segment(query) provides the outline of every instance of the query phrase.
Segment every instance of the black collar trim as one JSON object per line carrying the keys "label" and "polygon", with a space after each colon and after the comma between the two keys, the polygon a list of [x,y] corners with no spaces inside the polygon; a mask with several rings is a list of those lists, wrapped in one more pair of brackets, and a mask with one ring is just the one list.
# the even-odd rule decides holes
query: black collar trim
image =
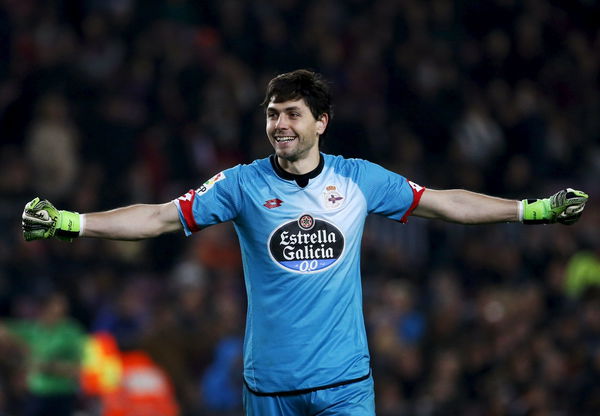
{"label": "black collar trim", "polygon": [[305,174],[299,175],[288,172],[283,169],[278,163],[277,158],[275,154],[270,156],[270,161],[273,168],[276,174],[281,178],[287,180],[294,180],[299,186],[303,188],[307,186],[310,180],[318,176],[322,172],[324,165],[324,158],[321,153],[319,163],[317,167],[311,171]]}

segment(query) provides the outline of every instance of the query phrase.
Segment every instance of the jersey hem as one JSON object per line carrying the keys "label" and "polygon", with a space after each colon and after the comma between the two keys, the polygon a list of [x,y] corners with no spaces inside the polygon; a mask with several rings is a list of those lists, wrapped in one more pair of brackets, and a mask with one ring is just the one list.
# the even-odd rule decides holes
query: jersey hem
{"label": "jersey hem", "polygon": [[363,381],[367,379],[371,376],[371,368],[366,375],[356,378],[322,386],[296,390],[275,392],[259,392],[251,388],[244,377],[243,380],[245,385],[249,392],[257,396],[289,396],[300,395],[310,393],[317,391],[322,390],[338,387]]}

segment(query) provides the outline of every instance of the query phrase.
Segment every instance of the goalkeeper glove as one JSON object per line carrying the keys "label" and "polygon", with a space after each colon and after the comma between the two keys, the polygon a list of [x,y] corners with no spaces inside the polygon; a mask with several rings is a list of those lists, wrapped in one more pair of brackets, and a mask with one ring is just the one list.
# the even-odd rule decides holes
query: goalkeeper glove
{"label": "goalkeeper glove", "polygon": [[59,211],[48,200],[41,200],[37,197],[26,204],[22,216],[22,227],[25,240],[29,241],[41,239],[47,239],[53,237],[70,242],[74,238],[79,236],[80,228],[80,216],[78,213],[63,210]]}
{"label": "goalkeeper glove", "polygon": [[574,224],[582,214],[583,210],[588,199],[588,195],[581,191],[569,188],[560,191],[548,198],[542,199],[526,199],[522,201],[522,220],[524,224],[545,224],[557,222],[568,225]]}

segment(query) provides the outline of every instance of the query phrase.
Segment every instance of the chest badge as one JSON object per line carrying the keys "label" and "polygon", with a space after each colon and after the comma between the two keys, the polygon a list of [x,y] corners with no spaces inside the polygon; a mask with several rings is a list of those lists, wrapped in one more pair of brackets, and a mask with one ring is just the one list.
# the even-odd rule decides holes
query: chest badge
{"label": "chest badge", "polygon": [[328,209],[336,209],[342,206],[344,198],[338,190],[335,185],[328,185],[324,190],[322,195],[324,200],[325,206]]}

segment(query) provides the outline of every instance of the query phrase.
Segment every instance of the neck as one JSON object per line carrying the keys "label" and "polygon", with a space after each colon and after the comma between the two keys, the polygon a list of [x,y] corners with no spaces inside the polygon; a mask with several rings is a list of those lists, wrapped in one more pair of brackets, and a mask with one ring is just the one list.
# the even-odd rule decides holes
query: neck
{"label": "neck", "polygon": [[282,168],[279,164],[278,158],[274,154],[270,159],[271,164],[276,174],[281,178],[285,180],[291,181],[295,181],[302,189],[308,186],[310,180],[317,177],[323,169],[324,165],[324,160],[323,156],[319,153],[319,162],[316,168],[306,173],[302,174],[294,174],[287,171]]}
{"label": "neck", "polygon": [[304,158],[292,161],[277,156],[277,161],[280,167],[287,172],[296,175],[302,175],[310,172],[317,168],[319,164],[320,160],[320,153],[317,147],[315,151],[311,151],[309,155]]}

